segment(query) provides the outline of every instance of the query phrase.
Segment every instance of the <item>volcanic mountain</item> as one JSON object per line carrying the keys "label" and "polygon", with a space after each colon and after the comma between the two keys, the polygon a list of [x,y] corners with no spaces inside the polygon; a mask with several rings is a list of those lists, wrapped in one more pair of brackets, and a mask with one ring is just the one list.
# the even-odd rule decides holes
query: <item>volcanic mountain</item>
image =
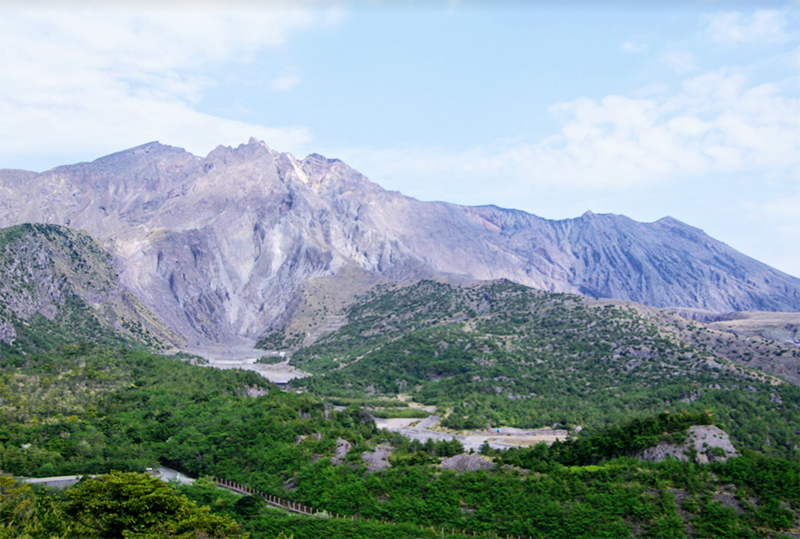
{"label": "volcanic mountain", "polygon": [[640,223],[623,216],[587,213],[576,219],[548,220],[520,211],[488,206],[468,207],[440,202],[423,202],[380,187],[339,160],[312,154],[301,161],[253,139],[236,148],[218,146],[205,159],[155,141],[90,162],[60,167],[40,173],[0,169],[0,228],[22,223],[53,223],[87,231],[112,253],[122,284],[190,344],[234,343],[243,338],[252,340],[285,322],[300,300],[302,285],[310,279],[336,275],[346,268],[358,268],[365,273],[395,282],[435,276],[484,280],[504,278],[532,287],[552,291],[631,300],[653,306],[697,308],[712,311],[800,311],[800,280],[752,259],[688,225],[668,217],[652,223]]}

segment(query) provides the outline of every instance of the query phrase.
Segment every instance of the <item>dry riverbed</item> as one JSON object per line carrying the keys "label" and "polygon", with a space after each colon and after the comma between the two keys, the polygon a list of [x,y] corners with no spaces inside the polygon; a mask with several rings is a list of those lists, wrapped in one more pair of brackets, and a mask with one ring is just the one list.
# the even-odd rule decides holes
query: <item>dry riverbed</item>
{"label": "dry riverbed", "polygon": [[[462,434],[441,431],[438,425],[440,417],[434,414],[435,408],[409,402],[409,408],[426,410],[432,414],[423,419],[413,418],[405,418],[375,419],[377,427],[400,433],[409,438],[418,440],[423,443],[429,439],[436,441],[458,439],[467,451],[471,449],[477,451],[485,442],[495,449],[504,449],[512,447],[530,447],[542,442],[550,444],[557,440],[566,440],[569,433],[565,430],[541,429],[529,430],[503,427],[489,431],[473,431]],[[254,348],[253,343],[246,343],[238,346],[193,348],[182,349],[182,352],[198,356],[208,361],[207,366],[222,369],[236,368],[254,371],[274,383],[284,384],[293,379],[311,375],[288,364],[288,360],[269,365],[256,363],[258,359],[270,353]]]}
{"label": "dry riverbed", "polygon": [[432,415],[424,419],[375,419],[376,426],[392,432],[397,432],[411,439],[415,439],[424,442],[431,438],[435,441],[458,439],[466,450],[478,450],[484,443],[488,443],[490,447],[497,449],[506,449],[512,447],[530,447],[542,442],[550,444],[557,440],[565,441],[568,437],[567,430],[498,428],[493,431],[472,431],[465,434],[459,434],[434,430],[438,427],[439,415]]}
{"label": "dry riverbed", "polygon": [[287,359],[275,364],[261,364],[256,362],[259,358],[274,354],[254,347],[254,343],[246,343],[238,346],[211,346],[200,348],[185,348],[181,352],[198,356],[209,362],[205,366],[221,369],[237,369],[250,370],[256,372],[273,383],[284,384],[293,379],[309,376],[309,374],[290,365]]}

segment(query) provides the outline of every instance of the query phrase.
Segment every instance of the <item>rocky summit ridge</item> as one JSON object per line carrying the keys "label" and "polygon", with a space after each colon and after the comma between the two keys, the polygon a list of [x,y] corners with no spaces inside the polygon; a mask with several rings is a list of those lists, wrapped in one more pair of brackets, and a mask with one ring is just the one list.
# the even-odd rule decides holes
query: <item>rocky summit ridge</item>
{"label": "rocky summit ridge", "polygon": [[652,223],[640,223],[623,216],[587,213],[575,219],[548,220],[520,211],[488,206],[467,207],[441,202],[423,202],[380,187],[339,160],[313,154],[301,160],[252,139],[236,148],[219,146],[203,159],[178,148],[152,142],[86,163],[63,166],[40,173],[0,169],[0,228],[27,222],[57,224],[87,231],[112,253],[122,283],[189,344],[228,343],[255,338],[281,325],[300,301],[302,285],[310,279],[335,275],[350,266],[398,282],[439,275],[485,280],[504,278],[539,289],[630,300],[658,307],[684,307],[717,311],[800,311],[800,280],[752,259],[684,223],[668,217]]}

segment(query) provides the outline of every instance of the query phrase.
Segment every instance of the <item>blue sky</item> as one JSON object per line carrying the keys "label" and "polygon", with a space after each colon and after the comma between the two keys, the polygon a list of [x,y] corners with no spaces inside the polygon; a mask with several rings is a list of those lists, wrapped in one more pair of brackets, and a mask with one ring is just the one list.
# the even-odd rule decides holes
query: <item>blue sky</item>
{"label": "blue sky", "polygon": [[549,218],[576,217],[586,211],[623,214],[647,222],[671,214],[740,250],[797,277],[800,271],[800,2],[481,2],[455,1],[259,3],[172,2],[126,3],[0,1],[0,167],[36,170],[87,160],[155,139],[203,155],[219,144],[238,145],[254,135],[272,147],[301,157],[313,152],[340,158],[381,185],[420,199],[514,207]]}

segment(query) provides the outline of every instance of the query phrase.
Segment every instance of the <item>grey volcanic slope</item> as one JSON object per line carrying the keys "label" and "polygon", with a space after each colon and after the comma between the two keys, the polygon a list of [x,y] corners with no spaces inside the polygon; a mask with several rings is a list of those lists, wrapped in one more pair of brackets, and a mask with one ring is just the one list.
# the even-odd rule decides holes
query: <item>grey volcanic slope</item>
{"label": "grey volcanic slope", "polygon": [[237,148],[219,147],[203,159],[174,147],[151,143],[85,163],[60,167],[41,173],[0,170],[0,227],[27,222],[56,223],[88,231],[114,254],[122,283],[191,344],[231,343],[260,336],[264,331],[282,325],[299,300],[301,285],[308,279],[336,274],[346,266],[357,266],[391,280],[410,280],[442,273],[478,279],[506,278],[539,289],[632,300],[658,307],[689,307],[721,312],[746,310],[800,311],[800,280],[747,257],[698,230],[668,217],[653,223],[639,223],[622,216],[585,214],[575,219],[556,221],[491,206],[467,207],[438,202],[423,202],[383,189],[343,163],[313,154],[300,161],[253,139]]}

